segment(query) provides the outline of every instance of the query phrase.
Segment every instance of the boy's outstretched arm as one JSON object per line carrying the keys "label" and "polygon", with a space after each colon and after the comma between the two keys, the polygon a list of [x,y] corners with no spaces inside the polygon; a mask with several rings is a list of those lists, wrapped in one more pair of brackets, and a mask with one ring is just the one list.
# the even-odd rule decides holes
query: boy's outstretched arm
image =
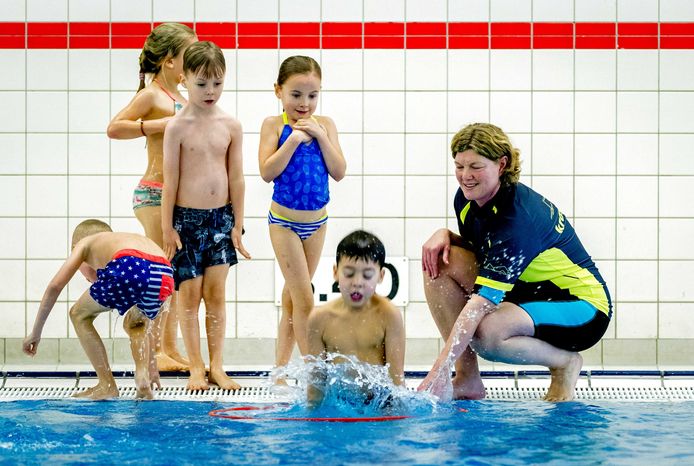
{"label": "boy's outstretched arm", "polygon": [[405,332],[400,311],[388,301],[387,303],[389,307],[387,315],[385,341],[385,356],[386,362],[389,366],[389,374],[395,385],[404,385],[405,381],[404,374]]}
{"label": "boy's outstretched arm", "polygon": [[181,249],[182,245],[178,233],[173,226],[173,212],[177,197],[180,174],[180,140],[178,126],[174,120],[170,123],[169,130],[164,133],[163,146],[164,159],[163,157],[164,184],[162,192],[161,219],[162,223],[163,245],[163,250],[168,260],[172,259],[177,250]]}
{"label": "boy's outstretched arm", "polygon": [[40,340],[45,323],[58,297],[64,288],[80,267],[84,260],[86,248],[84,240],[77,244],[70,255],[53,278],[49,283],[43,295],[35,321],[31,333],[23,340],[23,351],[28,355],[34,356],[37,352],[37,348]]}
{"label": "boy's outstretched arm", "polygon": [[244,220],[245,181],[243,171],[242,141],[243,135],[241,124],[236,120],[231,120],[230,126],[231,141],[227,151],[227,169],[230,201],[233,208],[235,223],[231,233],[231,238],[233,246],[237,250],[247,259],[251,259],[250,255],[245,249],[242,243],[242,236]]}

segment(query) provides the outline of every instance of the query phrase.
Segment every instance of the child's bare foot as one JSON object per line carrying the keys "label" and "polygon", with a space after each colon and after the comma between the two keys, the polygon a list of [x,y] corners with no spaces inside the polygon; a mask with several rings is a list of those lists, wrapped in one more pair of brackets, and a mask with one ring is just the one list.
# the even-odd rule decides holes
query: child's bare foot
{"label": "child's bare foot", "polygon": [[204,368],[190,368],[190,375],[186,389],[191,391],[198,390],[206,390],[210,389],[205,376],[206,374]]}
{"label": "child's bare foot", "polygon": [[544,399],[547,401],[569,401],[574,399],[575,386],[579,376],[583,360],[581,355],[577,353],[572,353],[569,363],[565,367],[557,368],[550,368],[551,376],[551,382],[547,393]]}
{"label": "child's bare foot", "polygon": [[179,372],[188,370],[188,365],[183,363],[164,353],[159,353],[155,356],[156,358],[157,366],[159,371],[174,371]]}
{"label": "child's bare foot", "polygon": [[135,376],[136,390],[136,399],[153,399],[152,387],[152,383],[148,376],[138,375],[137,372]]}
{"label": "child's bare foot", "polygon": [[210,368],[210,372],[208,378],[210,383],[213,383],[217,385],[221,388],[227,390],[237,390],[242,387],[237,383],[227,376],[226,372],[222,369],[216,369]]}
{"label": "child's bare foot", "polygon": [[76,398],[86,398],[94,400],[103,400],[113,398],[117,398],[119,395],[119,391],[115,383],[105,384],[100,383],[95,386],[83,391],[71,395]]}
{"label": "child's bare foot", "polygon": [[476,400],[485,398],[485,388],[480,377],[471,378],[464,380],[456,376],[452,379],[453,389],[453,399],[460,400],[465,399]]}
{"label": "child's bare foot", "polygon": [[177,351],[171,351],[166,353],[169,357],[181,364],[185,366],[186,366],[186,371],[190,364],[188,359],[182,355],[176,350]]}

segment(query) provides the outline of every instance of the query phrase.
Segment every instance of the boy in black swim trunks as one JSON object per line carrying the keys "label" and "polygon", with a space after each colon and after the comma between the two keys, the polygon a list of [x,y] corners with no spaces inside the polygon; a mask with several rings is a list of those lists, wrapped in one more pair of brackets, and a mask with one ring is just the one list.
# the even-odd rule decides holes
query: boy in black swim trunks
{"label": "boy in black swim trunks", "polygon": [[[230,265],[237,263],[236,250],[246,257],[251,258],[243,246],[241,238],[244,215],[244,195],[245,187],[242,166],[242,129],[238,120],[223,112],[216,104],[222,94],[225,71],[224,57],[219,47],[210,42],[203,41],[189,45],[184,54],[184,84],[188,90],[189,103],[168,123],[164,137],[164,184],[162,202],[162,225],[164,250],[168,258],[172,258],[176,287],[179,291],[177,305],[182,333],[190,365],[189,390],[209,390],[208,382],[217,384],[220,388],[231,390],[241,387],[228,377],[223,367],[223,350],[226,322],[225,284]],[[200,331],[198,321],[199,306],[203,298],[205,302],[210,370],[207,378],[200,348]]]}
{"label": "boy in black swim trunks", "polygon": [[72,253],[49,284],[42,299],[32,332],[23,341],[23,352],[32,356],[36,354],[44,325],[60,293],[78,270],[93,284],[77,301],[69,313],[79,339],[98,376],[98,385],[74,396],[83,398],[102,399],[117,397],[119,392],[109,366],[107,352],[92,322],[99,313],[117,309],[120,315],[125,315],[124,328],[130,337],[132,354],[136,365],[135,378],[138,398],[152,398],[152,387],[160,384],[153,350],[148,343],[147,334],[150,320],[157,316],[173,291],[173,278],[170,263],[163,256],[163,251],[152,240],[140,235],[128,233],[114,233],[106,223],[94,219],[81,222],[74,230],[72,241]]}

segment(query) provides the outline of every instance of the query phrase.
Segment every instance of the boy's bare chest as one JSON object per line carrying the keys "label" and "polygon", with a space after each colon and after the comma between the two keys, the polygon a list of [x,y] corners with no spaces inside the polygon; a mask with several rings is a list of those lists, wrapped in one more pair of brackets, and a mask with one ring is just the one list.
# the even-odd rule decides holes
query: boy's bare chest
{"label": "boy's bare chest", "polygon": [[204,158],[214,158],[225,157],[231,141],[230,134],[221,127],[216,131],[209,129],[195,131],[195,130],[188,131],[181,145],[181,153],[184,157],[197,159]]}
{"label": "boy's bare chest", "polygon": [[327,330],[324,334],[324,339],[326,344],[333,347],[334,351],[354,353],[361,351],[370,350],[382,347],[385,336],[385,331],[380,319],[368,317],[363,318],[352,316],[349,318],[337,319],[329,324]]}

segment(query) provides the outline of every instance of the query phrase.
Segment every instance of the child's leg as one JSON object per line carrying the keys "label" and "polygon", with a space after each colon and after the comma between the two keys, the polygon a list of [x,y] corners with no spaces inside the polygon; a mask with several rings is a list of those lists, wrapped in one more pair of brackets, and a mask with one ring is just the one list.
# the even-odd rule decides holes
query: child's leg
{"label": "child's leg", "polygon": [[90,295],[86,290],[70,310],[69,315],[82,346],[96,372],[98,379],[98,384],[94,387],[74,395],[76,397],[92,398],[96,400],[117,397],[119,393],[116,383],[111,371],[105,347],[93,324],[95,318],[99,313],[111,311],[111,309],[101,306]]}
{"label": "child's leg", "polygon": [[279,367],[286,365],[290,359],[296,342],[292,322],[292,314],[293,309],[291,297],[288,287],[285,282],[283,289],[281,302],[282,310],[278,330],[278,337],[276,351],[276,366]]}
{"label": "child's leg", "polygon": [[149,325],[148,320],[137,307],[133,307],[126,313],[123,325],[124,329],[129,336],[132,355],[135,363],[135,379],[137,391],[137,398],[153,399],[153,395],[151,390],[153,382],[158,384],[158,376],[156,381],[150,381],[150,365],[154,360],[154,354],[150,344],[147,332]]}
{"label": "child's leg", "polygon": [[[318,265],[326,233],[326,224],[303,242],[293,231],[278,225],[270,225],[269,229],[273,248],[285,280],[285,286],[289,291],[291,304],[285,307],[283,302],[283,319],[287,319],[290,324],[301,354],[305,356],[308,352],[307,324],[308,316],[314,305],[313,292],[311,286],[311,279]],[[280,330],[285,330],[278,335],[278,351],[276,362],[278,366],[284,365],[290,360],[292,347],[286,344],[291,339],[291,335],[286,330],[287,326],[280,326]]]}
{"label": "child's leg", "polygon": [[190,377],[187,386],[187,390],[205,390],[209,389],[206,379],[204,362],[201,355],[200,344],[200,331],[198,317],[200,303],[202,296],[202,291],[203,277],[197,277],[195,278],[183,281],[180,285],[178,295],[178,307],[181,329],[187,354],[189,358]]}
{"label": "child's leg", "polygon": [[225,286],[229,268],[227,263],[206,268],[203,280],[203,297],[206,309],[206,328],[210,361],[209,382],[217,384],[221,389],[236,390],[241,386],[228,377],[223,367],[223,353],[226,329],[226,315]]}

